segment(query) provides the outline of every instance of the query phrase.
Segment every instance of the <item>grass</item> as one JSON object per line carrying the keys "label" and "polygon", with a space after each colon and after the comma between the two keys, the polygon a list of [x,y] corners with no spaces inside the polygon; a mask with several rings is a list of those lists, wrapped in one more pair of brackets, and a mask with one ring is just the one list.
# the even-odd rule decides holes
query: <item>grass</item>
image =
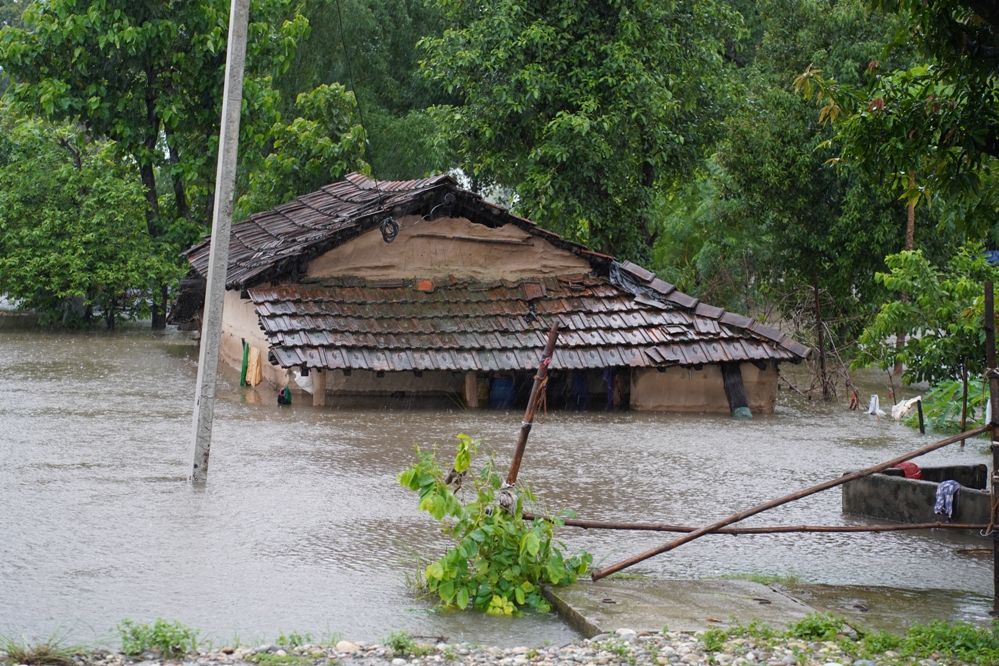
{"label": "grass", "polygon": [[391,648],[395,653],[416,656],[424,656],[434,651],[433,647],[420,644],[417,643],[411,633],[407,631],[399,631],[390,633],[382,642],[387,647]]}
{"label": "grass", "polygon": [[[785,631],[775,630],[763,622],[754,621],[748,626],[737,626],[724,631],[716,629],[708,630],[702,639],[709,651],[719,651],[727,640],[742,638],[750,640],[757,646],[766,648],[790,639],[806,642],[832,642],[847,655],[854,659],[883,659],[885,651],[894,651],[902,659],[911,658],[918,659],[930,657],[934,659],[957,660],[979,666],[993,666],[999,663],[999,620],[993,621],[988,627],[978,627],[967,623],[935,621],[914,626],[902,637],[882,631],[875,632],[857,627],[855,635],[844,618],[828,613],[811,613],[800,621],[789,625]],[[797,654],[800,664],[810,659],[806,653]]]}
{"label": "grass", "polygon": [[75,665],[74,657],[88,652],[87,646],[79,645],[70,645],[64,644],[62,637],[54,633],[44,640],[33,642],[24,637],[14,638],[0,635],[0,663],[17,664],[27,664],[31,666],[68,666]]}

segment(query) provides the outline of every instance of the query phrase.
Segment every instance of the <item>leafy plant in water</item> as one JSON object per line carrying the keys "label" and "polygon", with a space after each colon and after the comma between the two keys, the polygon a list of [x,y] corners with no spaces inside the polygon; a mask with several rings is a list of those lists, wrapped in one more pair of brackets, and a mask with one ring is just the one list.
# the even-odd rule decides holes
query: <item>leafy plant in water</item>
{"label": "leafy plant in water", "polygon": [[[567,558],[563,553],[564,545],[554,539],[554,529],[564,525],[563,518],[558,516],[528,524],[522,517],[524,502],[536,502],[536,497],[526,488],[504,489],[491,457],[476,474],[470,467],[479,443],[466,435],[458,435],[459,441],[451,471],[446,476],[434,452],[417,451],[419,461],[399,474],[399,483],[419,494],[419,510],[426,511],[441,523],[444,534],[452,538],[455,544],[443,557],[429,565],[424,573],[428,589],[438,595],[444,606],[471,607],[491,614],[513,615],[526,606],[545,613],[551,609],[539,590],[541,584],[570,584],[586,571],[592,561],[589,553],[581,552]],[[463,503],[455,492],[464,487],[474,493],[474,499]]]}
{"label": "leafy plant in water", "polygon": [[176,658],[196,650],[198,646],[198,630],[186,626],[178,622],[169,622],[159,618],[151,624],[138,624],[126,619],[117,625],[122,641],[122,652],[127,655],[136,655],[148,651],[158,652],[164,658]]}
{"label": "leafy plant in water", "polygon": [[[963,382],[959,379],[941,381],[931,386],[922,399],[924,415],[927,426],[934,431],[943,432],[959,432],[963,398]],[[969,429],[984,418],[984,410],[988,398],[988,394],[981,382],[970,376],[968,386],[968,407],[967,422]],[[918,427],[918,414],[914,411],[902,421],[909,427]]]}

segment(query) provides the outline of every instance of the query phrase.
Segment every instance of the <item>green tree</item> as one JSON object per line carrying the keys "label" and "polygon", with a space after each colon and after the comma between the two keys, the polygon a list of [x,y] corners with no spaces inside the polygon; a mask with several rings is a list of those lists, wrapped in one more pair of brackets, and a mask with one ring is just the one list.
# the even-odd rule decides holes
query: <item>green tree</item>
{"label": "green tree", "polygon": [[[112,140],[111,146],[135,165],[146,197],[145,215],[149,236],[172,247],[173,254],[193,242],[211,217],[228,22],[228,3],[223,0],[51,0],[29,4],[23,14],[24,28],[8,26],[0,30],[0,65],[14,81],[5,94],[21,111],[55,121],[82,123],[93,136]],[[307,21],[292,10],[291,0],[259,0],[252,4],[247,75],[244,87],[245,118],[240,129],[245,148],[263,147],[275,118],[278,95],[270,86],[271,77],[288,66],[298,40],[308,32]],[[162,284],[152,318],[153,328],[164,327],[168,285]],[[160,202],[163,192],[172,194],[168,215],[162,214]],[[189,192],[198,192],[204,204],[192,212]]]}
{"label": "green tree", "polygon": [[[828,144],[834,133],[793,90],[792,78],[810,63],[817,63],[843,80],[860,82],[869,63],[882,52],[898,24],[886,16],[868,14],[860,0],[831,3],[824,0],[767,0],[760,4],[761,40],[754,50],[753,61],[740,71],[744,88],[743,104],[725,120],[726,133],[710,163],[684,192],[674,193],[664,220],[664,234],[656,249],[656,269],[668,276],[675,275],[696,294],[719,294],[722,304],[749,309],[761,307],[769,300],[780,301],[780,315],[793,322],[796,313],[810,313],[798,335],[809,337],[816,350],[817,376],[827,396],[833,387],[825,367],[827,346],[841,349],[857,337],[888,293],[874,275],[884,268],[884,256],[903,249],[906,226],[906,208],[888,189],[856,168],[833,166],[837,153]],[[920,243],[930,246],[927,253],[936,258],[952,248],[950,234],[928,234],[935,221],[923,210],[918,218]]]}
{"label": "green tree", "polygon": [[[886,370],[901,362],[905,367],[904,379],[909,382],[925,381],[935,383],[962,376],[965,362],[971,376],[979,376],[985,371],[984,286],[985,281],[999,281],[999,268],[990,265],[979,243],[960,248],[943,269],[936,268],[919,250],[891,255],[885,258],[890,272],[876,274],[877,280],[894,293],[908,293],[911,299],[888,302],[881,307],[876,318],[860,338],[861,350],[854,362],[855,367],[873,363]],[[886,339],[897,331],[903,331],[908,335],[906,344],[900,349]]]}
{"label": "green tree", "polygon": [[999,242],[999,227],[994,220],[999,204],[995,158],[999,157],[999,93],[996,67],[999,62],[999,10],[992,4],[959,0],[891,0],[874,5],[900,21],[900,28],[890,49],[917,49],[923,61],[913,66],[871,61],[865,82],[844,81],[817,65],[807,67],[796,83],[808,98],[814,96],[822,107],[819,118],[835,122],[842,156],[859,164],[871,176],[888,181],[912,203],[931,193],[935,197],[944,222],[975,238]]}
{"label": "green tree", "polygon": [[172,256],[162,255],[163,246],[154,244],[143,221],[145,202],[142,185],[132,168],[107,141],[92,141],[80,127],[20,118],[0,108],[0,291],[20,301],[21,305],[42,311],[49,318],[61,318],[66,324],[89,323],[92,317],[101,316],[112,329],[120,316],[133,317],[148,315],[150,299],[160,283],[177,279],[180,273]]}
{"label": "green tree", "polygon": [[351,171],[368,172],[368,165],[361,159],[364,152],[364,132],[360,125],[351,125],[355,105],[354,96],[337,83],[331,86],[323,85],[308,93],[298,95],[297,106],[302,114],[289,123],[276,122],[270,131],[272,150],[249,176],[248,191],[238,201],[234,217],[238,219],[288,201],[303,193],[311,192]]}
{"label": "green tree", "polygon": [[461,166],[476,187],[498,184],[516,193],[516,210],[545,226],[604,251],[635,258],[646,256],[656,237],[652,211],[656,190],[689,173],[699,163],[702,147],[714,137],[726,88],[723,66],[725,37],[738,31],[739,17],[728,5],[710,0],[683,0],[669,4],[647,0],[525,2],[521,0],[433,0],[448,27],[441,35],[423,39],[425,75],[454,100],[432,111],[457,151]]}
{"label": "green tree", "polygon": [[439,100],[419,72],[417,40],[439,31],[439,12],[422,0],[307,0],[302,9],[311,26],[310,37],[301,44],[289,70],[275,80],[285,100],[283,112],[287,114],[298,93],[326,84],[341,83],[355,94],[367,139],[366,159],[372,166],[373,175],[381,179],[413,179],[450,168],[449,156],[435,140],[439,130],[425,109]]}

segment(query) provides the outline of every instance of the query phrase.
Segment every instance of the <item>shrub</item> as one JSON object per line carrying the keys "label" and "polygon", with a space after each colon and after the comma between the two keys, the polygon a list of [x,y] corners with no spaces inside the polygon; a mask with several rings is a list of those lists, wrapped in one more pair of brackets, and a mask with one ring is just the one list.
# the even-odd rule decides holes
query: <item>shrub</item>
{"label": "shrub", "polygon": [[75,666],[74,657],[85,652],[85,648],[77,645],[64,646],[58,636],[54,634],[45,640],[33,643],[24,638],[9,638],[5,636],[0,636],[0,663],[8,662],[12,664],[27,664],[31,666]]}
{"label": "shrub", "polygon": [[165,658],[176,658],[198,649],[198,631],[177,622],[168,622],[159,618],[151,624],[137,624],[126,618],[116,626],[122,637],[122,652],[127,655],[136,655],[148,651],[156,652]]}
{"label": "shrub", "polygon": [[812,641],[831,641],[843,630],[843,620],[829,613],[811,613],[798,622],[788,626],[788,634],[795,638]]}
{"label": "shrub", "polygon": [[[442,531],[456,543],[444,556],[427,567],[424,574],[427,588],[438,596],[445,606],[470,607],[492,614],[513,615],[526,606],[545,613],[551,610],[541,593],[540,584],[569,584],[585,573],[593,558],[583,551],[568,558],[561,552],[565,546],[554,539],[555,526],[564,526],[563,517],[536,520],[529,525],[522,517],[524,502],[535,502],[537,498],[526,488],[503,488],[491,457],[476,475],[470,468],[479,443],[465,435],[458,435],[459,442],[451,472],[446,477],[434,453],[417,451],[419,461],[399,474],[399,483],[419,494],[419,509],[427,512],[442,524]],[[455,492],[463,485],[475,495],[472,501],[462,504]]]}

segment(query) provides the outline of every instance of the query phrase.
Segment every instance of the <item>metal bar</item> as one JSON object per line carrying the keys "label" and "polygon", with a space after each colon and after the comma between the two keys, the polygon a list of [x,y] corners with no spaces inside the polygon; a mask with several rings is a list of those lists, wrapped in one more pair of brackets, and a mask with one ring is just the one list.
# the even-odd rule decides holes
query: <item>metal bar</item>
{"label": "metal bar", "polygon": [[551,361],[558,335],[559,324],[555,322],[549,332],[546,346],[544,350],[542,360],[539,364],[532,387],[513,458],[506,481],[506,486],[513,486],[516,481],[529,434],[531,430],[540,387],[547,376],[548,367]]}
{"label": "metal bar", "polygon": [[999,492],[999,449],[997,447],[997,429],[999,429],[999,379],[996,375],[995,315],[994,306],[994,284],[987,280],[984,284],[984,323],[986,348],[987,376],[989,385],[991,412],[990,424],[993,471],[991,481],[992,512],[990,517],[993,527],[992,535],[994,596],[992,615],[999,615],[999,532],[994,529],[997,519],[997,506],[996,499]]}
{"label": "metal bar", "polygon": [[[925,427],[923,410],[921,402],[921,399],[916,402],[917,406],[919,429],[921,434],[925,435]],[[964,440],[962,438],[961,443],[963,444]]]}
{"label": "metal bar", "polygon": [[[766,526],[746,528],[721,528],[710,534],[741,535],[814,532],[821,533],[883,532],[933,529],[984,530],[988,525],[980,524],[965,524],[934,522],[928,523],[872,525],[820,526],[801,525],[781,526]],[[689,533],[696,531],[698,527],[652,523],[635,523],[564,518],[564,525],[586,529],[596,529],[630,531],[647,531]],[[523,519],[532,521],[539,519],[535,514],[523,513]]]}
{"label": "metal bar", "polygon": [[234,199],[243,80],[249,13],[249,0],[231,0],[229,30],[214,205],[214,212],[205,300],[204,318],[198,367],[192,440],[190,453],[191,467],[190,482],[201,485],[207,481],[224,299],[227,276],[230,232]]}
{"label": "metal bar", "polygon": [[638,563],[656,555],[667,552],[704,535],[768,510],[808,496],[878,472],[969,437],[989,431],[990,426],[982,426],[969,432],[953,436],[925,446],[880,464],[827,481],[751,508],[733,515],[678,538],[670,542],[599,570],[594,571],[592,575],[594,581]]}

